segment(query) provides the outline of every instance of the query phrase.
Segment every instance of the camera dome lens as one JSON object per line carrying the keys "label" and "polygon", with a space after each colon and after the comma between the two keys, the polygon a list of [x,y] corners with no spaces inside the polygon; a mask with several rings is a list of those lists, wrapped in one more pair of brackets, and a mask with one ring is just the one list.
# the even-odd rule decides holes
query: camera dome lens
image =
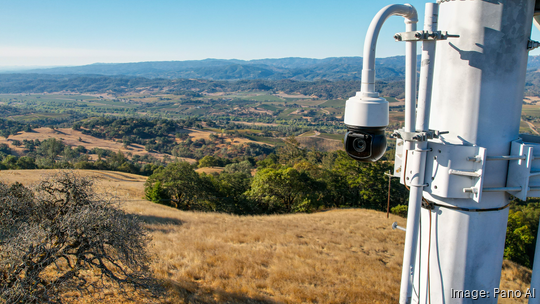
{"label": "camera dome lens", "polygon": [[344,138],[344,147],[348,155],[355,160],[363,162],[374,162],[380,159],[386,151],[386,146],[385,127],[374,127],[370,128],[364,127],[355,127],[347,126],[348,130]]}
{"label": "camera dome lens", "polygon": [[367,144],[365,140],[363,139],[357,138],[353,141],[352,145],[355,151],[359,153],[363,152],[366,150]]}

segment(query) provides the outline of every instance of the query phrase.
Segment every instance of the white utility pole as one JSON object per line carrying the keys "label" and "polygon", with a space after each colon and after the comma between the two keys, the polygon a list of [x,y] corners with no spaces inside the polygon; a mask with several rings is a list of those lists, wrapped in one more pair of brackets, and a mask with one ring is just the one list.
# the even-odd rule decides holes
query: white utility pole
{"label": "white utility pole", "polygon": [[[474,300],[461,295],[459,291],[487,291],[489,296],[477,299],[474,303],[497,303],[494,292],[499,287],[508,215],[509,193],[516,193],[506,189],[509,160],[498,160],[502,156],[511,156],[511,142],[518,139],[528,55],[527,45],[530,37],[535,0],[473,1],[442,1],[439,6],[438,29],[460,37],[436,42],[436,48],[429,127],[434,130],[450,132],[428,142],[432,150],[428,154],[429,164],[426,171],[426,182],[430,185],[424,188],[424,197],[435,204],[431,210],[423,208],[421,235],[421,263],[415,272],[415,286],[421,290],[419,303],[470,303]],[[429,283],[426,277],[429,262]],[[428,283],[430,294],[428,298]]]}

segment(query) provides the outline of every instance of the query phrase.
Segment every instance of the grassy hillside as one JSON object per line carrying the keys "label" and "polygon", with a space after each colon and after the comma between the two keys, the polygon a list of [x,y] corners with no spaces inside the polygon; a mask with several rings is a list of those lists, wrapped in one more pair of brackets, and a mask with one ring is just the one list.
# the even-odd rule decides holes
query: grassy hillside
{"label": "grassy hillside", "polygon": [[[391,215],[389,220],[384,213],[361,209],[335,210],[312,214],[301,214],[241,217],[224,214],[185,212],[142,200],[144,177],[123,173],[82,170],[77,172],[82,175],[95,177],[97,192],[116,195],[122,202],[122,208],[145,221],[153,240],[148,249],[154,256],[152,267],[154,276],[161,281],[166,290],[162,298],[154,301],[161,303],[396,303],[398,299],[404,233],[390,228],[392,222],[396,221],[405,227],[405,219]],[[531,270],[504,262],[501,289],[527,288]],[[7,170],[0,172],[0,180],[9,183],[19,181],[28,184],[34,183],[44,174],[50,174],[52,170]],[[67,302],[94,303],[105,300],[109,303],[124,303],[129,301],[119,297],[114,290],[108,290],[103,294],[81,300],[77,294],[70,295]],[[153,302],[133,295],[132,303]],[[500,303],[520,303],[501,299]]]}
{"label": "grassy hillside", "polygon": [[[142,156],[147,154],[162,160],[165,156],[172,157],[169,155],[153,151],[147,151],[143,145],[134,143],[125,146],[121,141],[117,140],[116,141],[99,138],[85,134],[80,131],[69,128],[59,128],[55,129],[47,128],[37,128],[29,132],[19,132],[17,135],[13,135],[8,138],[0,137],[0,144],[6,144],[15,154],[24,155],[25,147],[21,145],[14,144],[26,140],[34,140],[38,139],[42,141],[51,138],[55,138],[62,141],[66,145],[73,147],[82,146],[89,150],[97,148],[101,149],[110,150],[115,152],[120,151],[125,154]],[[211,131],[191,129],[184,129],[182,132],[194,140],[202,139],[209,140],[211,134],[217,134]],[[232,136],[225,139],[220,146],[224,146],[228,143],[232,145],[240,145],[248,143],[266,144],[245,138]],[[196,161],[195,159],[181,157],[177,158],[192,163]],[[98,155],[91,155],[94,160]],[[178,139],[174,139],[178,142],[182,142]]]}

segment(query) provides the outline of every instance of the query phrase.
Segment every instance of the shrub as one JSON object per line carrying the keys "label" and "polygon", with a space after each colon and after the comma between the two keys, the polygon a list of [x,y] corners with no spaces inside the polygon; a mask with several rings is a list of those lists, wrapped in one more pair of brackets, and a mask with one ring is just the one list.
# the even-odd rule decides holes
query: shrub
{"label": "shrub", "polygon": [[145,199],[146,199],[155,203],[157,203],[168,204],[170,200],[170,197],[167,192],[162,186],[162,184],[159,180],[152,185],[148,185],[145,189]]}
{"label": "shrub", "polygon": [[[10,186],[0,183],[0,303],[61,303],[62,295],[68,292],[77,291],[85,293],[91,285],[93,292],[111,285],[129,285],[149,291],[149,281],[146,277],[148,258],[145,249],[149,239],[141,223],[136,218],[128,216],[110,201],[97,196],[92,190],[92,181],[69,173],[61,173],[42,181],[34,189],[28,188],[19,183]],[[90,272],[94,274],[91,278],[87,277]]]}
{"label": "shrub", "polygon": [[396,206],[391,208],[391,213],[395,214],[402,217],[407,217],[408,207],[407,205],[398,205]]}

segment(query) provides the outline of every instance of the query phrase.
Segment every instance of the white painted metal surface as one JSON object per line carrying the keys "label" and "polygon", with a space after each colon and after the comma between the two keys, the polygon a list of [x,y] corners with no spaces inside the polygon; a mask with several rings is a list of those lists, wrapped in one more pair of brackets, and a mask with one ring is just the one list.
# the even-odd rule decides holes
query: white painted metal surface
{"label": "white painted metal surface", "polygon": [[381,28],[385,21],[390,17],[395,15],[403,17],[410,20],[417,20],[417,13],[413,6],[407,4],[403,5],[393,4],[395,5],[389,5],[380,10],[372,20],[368,29],[364,43],[363,58],[362,83],[361,92],[366,93],[375,92],[374,86],[375,82],[375,58],[377,39]]}
{"label": "white painted metal surface", "polygon": [[[405,132],[414,132],[416,125],[416,90],[417,68],[417,41],[406,41],[406,55],[405,88],[405,124],[404,126]],[[414,16],[405,19],[406,29],[407,32],[413,32],[417,30],[417,17],[416,10],[414,10]],[[410,150],[414,148],[411,142],[406,142],[405,149]]]}
{"label": "white painted metal surface", "polygon": [[[415,145],[411,142],[407,142],[404,146],[407,159],[410,159],[410,166],[404,174],[405,181],[410,187],[405,244],[402,271],[400,291],[400,303],[403,304],[409,303],[413,293],[414,279],[414,271],[419,260],[417,255],[422,198],[427,149],[427,142],[421,142]],[[405,132],[424,131],[428,131],[429,127],[429,112],[425,111],[430,108],[431,94],[431,88],[433,77],[433,63],[430,63],[435,52],[435,42],[423,43],[421,75],[420,76],[419,105],[419,110],[422,112],[416,121],[416,116],[415,95],[409,96],[410,104],[406,100],[405,119]],[[424,30],[433,31],[437,29],[437,4],[427,4],[424,22]],[[416,63],[413,71],[407,70],[406,88],[416,83]],[[408,28],[407,31],[415,31],[417,28]],[[415,174],[406,174],[410,172]]]}
{"label": "white painted metal surface", "polygon": [[[534,158],[534,145],[524,144],[522,140],[516,140],[511,143],[511,154],[527,157],[525,159],[509,160],[509,165],[507,181],[507,187],[519,187],[521,191],[514,192],[513,195],[522,200],[526,200],[529,193],[529,182],[531,177],[532,167],[532,162]],[[540,150],[540,145],[537,149],[539,154]]]}
{"label": "white painted metal surface", "polygon": [[362,96],[362,92],[357,92],[356,96],[349,98],[346,102],[346,110],[344,114],[344,121],[346,125],[373,127],[386,127],[389,122],[389,103],[383,98],[379,98],[376,91],[373,97]]}
{"label": "white painted metal surface", "polygon": [[[535,0],[490,1],[472,0],[468,1],[445,1],[440,4],[438,28],[461,37],[437,42],[430,122],[430,129],[450,132],[442,137],[438,144],[484,147],[488,157],[510,155],[510,144],[518,135],[527,59],[527,41],[529,40]],[[432,303],[472,303],[472,298],[453,298],[453,290],[483,290],[492,292],[490,297],[477,299],[474,303],[497,303],[492,291],[499,286],[508,213],[508,208],[499,211],[469,212],[436,206],[432,211],[422,209],[421,246],[421,263],[416,269],[419,280],[415,280],[415,290],[421,289],[419,303],[427,303],[427,268],[429,260],[429,273],[430,299]],[[423,194],[428,200],[439,204],[474,209],[498,208],[507,205],[510,196],[502,191],[483,192],[479,202],[473,198],[455,198],[440,196],[431,189]],[[501,189],[506,186],[508,161],[485,161],[483,188]],[[444,170],[452,169],[452,164],[448,163]],[[431,228],[431,240],[427,239]],[[431,250],[427,257],[430,242]],[[438,167],[445,166],[439,162]]]}
{"label": "white painted metal surface", "polygon": [[[478,146],[469,146],[446,144],[440,142],[430,141],[428,146],[431,151],[427,153],[428,162],[426,168],[426,180],[430,184],[423,190],[433,196],[443,198],[472,199],[476,202],[480,202],[482,193],[479,191],[463,192],[465,188],[483,189],[483,178],[482,174],[485,169],[486,159],[486,149]],[[469,157],[478,157],[478,161],[471,161],[466,159]]]}
{"label": "white painted metal surface", "polygon": [[509,167],[507,181],[507,187],[517,187],[521,188],[520,191],[512,193],[513,195],[522,200],[526,200],[527,197],[540,197],[540,137],[524,134],[520,134],[520,139],[512,142],[511,149],[512,157],[516,158],[521,157],[521,159],[514,159],[509,162]]}
{"label": "white painted metal surface", "polygon": [[[436,41],[422,41],[422,49],[418,97],[417,116],[416,131],[429,131],[429,121],[431,100],[433,80],[434,59],[436,50]],[[437,25],[439,4],[434,3],[426,3],[425,7],[424,30],[433,32],[437,31],[438,27]]]}

